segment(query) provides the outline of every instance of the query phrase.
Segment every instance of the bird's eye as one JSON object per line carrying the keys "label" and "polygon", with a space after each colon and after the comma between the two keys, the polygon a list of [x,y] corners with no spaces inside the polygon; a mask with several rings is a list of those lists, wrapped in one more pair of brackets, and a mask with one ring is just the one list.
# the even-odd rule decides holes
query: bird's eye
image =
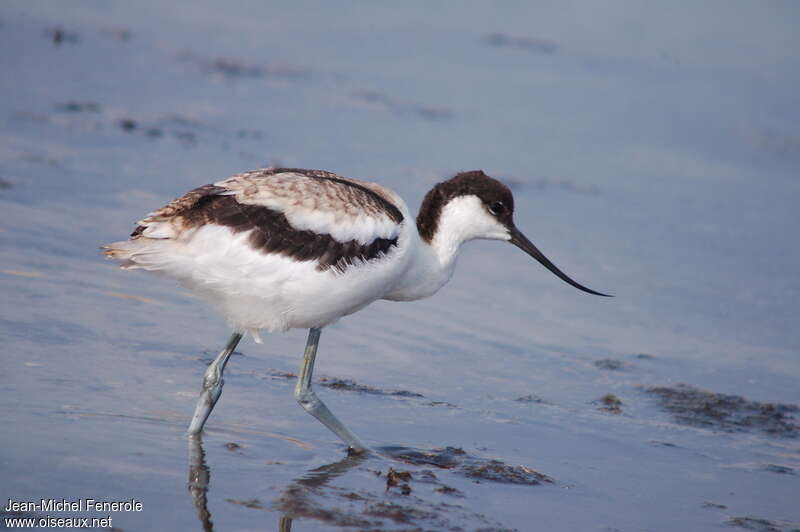
{"label": "bird's eye", "polygon": [[499,201],[495,201],[488,206],[490,213],[496,216],[500,214],[504,211],[504,205],[503,203]]}

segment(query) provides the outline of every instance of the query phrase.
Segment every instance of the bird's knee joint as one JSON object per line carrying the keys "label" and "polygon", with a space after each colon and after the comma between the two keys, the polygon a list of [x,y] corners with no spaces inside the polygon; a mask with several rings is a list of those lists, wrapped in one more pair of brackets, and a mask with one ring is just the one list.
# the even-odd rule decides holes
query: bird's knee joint
{"label": "bird's knee joint", "polygon": [[299,390],[295,390],[294,396],[296,400],[305,410],[310,411],[314,410],[320,402],[319,400],[311,389],[303,389]]}
{"label": "bird's knee joint", "polygon": [[203,390],[211,391],[217,389],[221,390],[225,382],[219,372],[213,371],[207,371],[203,379]]}

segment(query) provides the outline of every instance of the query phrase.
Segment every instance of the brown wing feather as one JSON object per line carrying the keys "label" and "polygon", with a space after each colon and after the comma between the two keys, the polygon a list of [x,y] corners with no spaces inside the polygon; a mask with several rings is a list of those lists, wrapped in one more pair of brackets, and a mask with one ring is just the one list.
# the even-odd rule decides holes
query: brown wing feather
{"label": "brown wing feather", "polygon": [[[353,240],[341,243],[329,235],[293,228],[283,213],[265,206],[240,203],[236,196],[229,195],[226,187],[215,185],[205,185],[192,190],[152,213],[137,226],[131,235],[132,240],[148,236],[144,233],[149,225],[167,223],[176,229],[176,233],[210,224],[228,227],[235,233],[251,231],[248,241],[253,248],[264,253],[276,253],[302,261],[318,261],[317,269],[322,271],[330,269],[341,272],[357,262],[377,259],[389,253],[397,243],[397,238],[377,238],[365,245]],[[377,205],[389,202],[369,190],[366,196]],[[314,171],[313,178],[326,179],[339,179],[328,172]],[[345,186],[355,186],[350,182]],[[398,211],[401,221],[403,215]]]}

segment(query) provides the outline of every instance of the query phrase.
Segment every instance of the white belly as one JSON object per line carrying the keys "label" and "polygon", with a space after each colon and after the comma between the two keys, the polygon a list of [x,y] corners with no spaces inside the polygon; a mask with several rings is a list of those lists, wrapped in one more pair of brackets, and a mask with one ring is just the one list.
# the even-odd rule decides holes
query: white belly
{"label": "white belly", "polygon": [[218,226],[200,227],[187,241],[163,240],[150,240],[151,252],[138,255],[137,266],[175,278],[219,309],[231,326],[239,330],[264,329],[271,332],[297,328],[322,327],[358,310],[389,292],[406,269],[408,254],[404,246],[408,239],[403,235],[386,256],[367,262],[357,262],[340,274],[333,269],[318,271],[316,261],[299,262],[278,254],[266,254],[253,249],[247,242],[248,233],[235,234],[227,228]]}

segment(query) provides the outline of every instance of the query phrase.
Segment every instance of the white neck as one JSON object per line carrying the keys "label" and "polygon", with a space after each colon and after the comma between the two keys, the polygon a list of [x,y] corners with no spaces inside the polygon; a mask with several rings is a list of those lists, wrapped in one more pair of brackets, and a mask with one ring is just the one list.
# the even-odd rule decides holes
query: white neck
{"label": "white neck", "polygon": [[475,195],[456,197],[445,205],[440,214],[435,233],[429,243],[422,240],[415,230],[413,236],[416,240],[408,246],[413,254],[406,272],[392,291],[384,297],[393,300],[414,300],[431,296],[447,283],[452,277],[460,248],[463,243],[477,238],[509,240],[509,232],[487,213]]}

